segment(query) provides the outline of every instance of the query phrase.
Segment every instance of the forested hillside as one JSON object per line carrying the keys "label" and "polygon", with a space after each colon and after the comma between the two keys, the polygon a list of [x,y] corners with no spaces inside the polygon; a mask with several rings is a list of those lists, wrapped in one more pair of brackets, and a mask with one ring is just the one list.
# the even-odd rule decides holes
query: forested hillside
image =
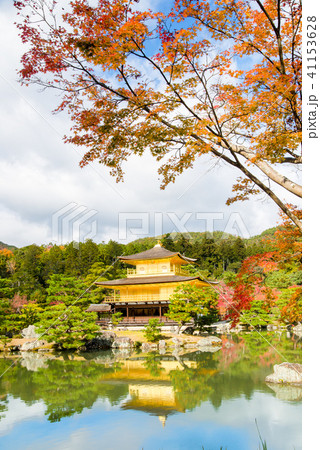
{"label": "forested hillside", "polygon": [[0,242],[0,250],[5,249],[12,250],[12,251],[16,249],[18,247],[16,247],[12,245],[7,244],[1,241]]}
{"label": "forested hillside", "polygon": [[219,279],[219,309],[221,317],[230,317],[234,323],[246,317],[258,325],[264,325],[275,319],[288,323],[296,323],[301,320],[301,235],[299,230],[284,220],[283,226],[267,230],[260,235],[247,240],[220,232],[166,235],[156,238],[145,238],[123,245],[111,240],[107,243],[96,243],[91,240],[81,243],[71,242],[65,245],[51,245],[41,246],[34,244],[25,247],[12,249],[2,248],[0,252],[0,334],[7,333],[9,329],[17,332],[24,326],[37,322],[42,313],[57,305],[69,306],[74,302],[84,310],[88,304],[102,302],[108,290],[93,285],[96,280],[102,281],[126,276],[126,266],[117,260],[118,256],[141,252],[154,246],[160,237],[163,246],[170,250],[179,252],[197,260],[194,267],[188,265],[189,274],[196,274],[208,279]]}
{"label": "forested hillside", "polygon": [[167,234],[156,238],[146,238],[137,240],[125,245],[112,241],[98,244],[89,239],[83,243],[71,242],[63,246],[55,245],[40,246],[35,244],[20,248],[9,249],[4,248],[0,250],[0,278],[10,285],[11,291],[32,298],[45,295],[52,276],[57,275],[77,278],[75,279],[97,276],[107,270],[105,276],[110,279],[125,275],[125,265],[117,261],[117,256],[137,253],[149,249],[155,245],[160,237],[163,246],[170,250],[179,252],[189,257],[197,259],[196,268],[209,277],[220,278],[225,271],[237,272],[245,258],[254,254],[261,253],[272,249],[272,245],[264,239],[264,234],[248,240],[218,232],[208,234],[196,232],[191,232],[189,236],[182,234],[171,235]]}

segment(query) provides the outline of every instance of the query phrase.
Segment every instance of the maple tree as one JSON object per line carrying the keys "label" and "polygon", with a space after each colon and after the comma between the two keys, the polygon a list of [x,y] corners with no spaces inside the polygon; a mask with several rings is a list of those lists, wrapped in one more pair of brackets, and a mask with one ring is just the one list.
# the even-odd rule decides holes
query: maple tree
{"label": "maple tree", "polygon": [[[228,305],[228,312],[234,326],[240,320],[253,326],[263,326],[277,320],[286,324],[295,324],[302,321],[302,288],[297,282],[301,284],[302,252],[302,239],[301,232],[285,215],[281,214],[283,220],[281,225],[275,232],[273,237],[268,238],[269,244],[273,246],[274,250],[248,257],[244,260],[238,273],[229,285],[233,291],[232,298]],[[301,211],[291,207],[297,217],[301,218]]]}
{"label": "maple tree", "polygon": [[26,295],[22,295],[22,297],[19,293],[15,293],[13,297],[10,302],[11,303],[11,307],[15,313],[20,313],[23,308],[28,304],[27,296]]}
{"label": "maple tree", "polygon": [[35,82],[45,87],[53,87],[63,92],[63,99],[56,111],[67,109],[73,122],[72,133],[65,141],[87,148],[80,164],[84,166],[95,159],[110,168],[110,172],[119,180],[123,178],[122,164],[133,154],[142,155],[147,148],[162,164],[159,171],[163,178],[162,188],[175,180],[176,176],[192,166],[201,155],[209,155],[215,158],[217,163],[225,163],[239,169],[242,174],[233,186],[235,195],[228,203],[262,192],[268,195],[300,229],[302,223],[276,192],[276,185],[301,198],[301,186],[287,176],[289,166],[300,167],[301,156],[301,0],[295,0],[201,0],[174,0],[170,12],[146,10],[140,12],[137,0],[99,0],[93,3],[88,0],[77,0],[61,3],[54,0],[16,0],[15,5],[23,18],[18,25],[23,43],[28,43],[29,49],[22,57],[21,80],[25,83]]}
{"label": "maple tree", "polygon": [[5,248],[2,249],[0,249],[0,277],[3,278],[7,277],[9,275],[11,264],[13,260],[13,252]]}
{"label": "maple tree", "polygon": [[228,311],[232,311],[233,305],[234,291],[231,285],[234,284],[229,282],[229,284],[222,280],[221,280],[217,286],[215,286],[215,290],[218,294],[217,308],[221,319],[225,319],[228,315]]}

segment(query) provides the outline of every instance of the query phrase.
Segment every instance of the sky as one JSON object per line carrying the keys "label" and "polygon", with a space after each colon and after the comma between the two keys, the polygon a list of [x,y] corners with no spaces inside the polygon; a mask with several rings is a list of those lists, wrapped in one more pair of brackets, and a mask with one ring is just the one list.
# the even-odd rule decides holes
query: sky
{"label": "sky", "polygon": [[[97,242],[107,242],[111,239],[124,243],[139,237],[153,236],[176,231],[180,232],[220,230],[249,238],[279,223],[278,208],[272,201],[265,197],[227,206],[226,201],[232,194],[232,185],[241,173],[232,168],[220,165],[214,166],[215,160],[205,157],[199,160],[193,169],[188,170],[164,190],[160,190],[160,182],[157,171],[158,165],[148,153],[141,157],[133,157],[125,166],[125,182],[117,184],[106,168],[95,162],[81,170],[79,163],[84,151],[63,142],[63,136],[68,133],[72,123],[66,113],[54,115],[50,112],[60,103],[54,92],[48,90],[42,91],[36,86],[20,86],[17,72],[24,49],[15,26],[15,11],[10,0],[0,0],[0,28],[2,48],[2,56],[0,66],[0,113],[2,119],[0,123],[0,161],[1,165],[0,190],[0,241],[20,247],[34,243],[38,244],[63,243],[91,238]],[[286,195],[288,201],[296,200]]]}

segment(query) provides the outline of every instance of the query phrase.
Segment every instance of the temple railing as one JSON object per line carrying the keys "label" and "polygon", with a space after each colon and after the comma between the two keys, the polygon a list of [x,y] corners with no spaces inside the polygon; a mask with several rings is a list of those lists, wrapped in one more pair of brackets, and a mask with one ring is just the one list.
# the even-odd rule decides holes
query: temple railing
{"label": "temple railing", "polygon": [[120,302],[124,302],[128,303],[133,302],[140,302],[138,303],[148,302],[167,301],[169,300],[168,295],[153,294],[139,295],[123,295],[115,294],[117,295],[113,295],[105,297],[105,302],[109,303]]}
{"label": "temple railing", "polygon": [[130,278],[142,277],[149,276],[153,276],[158,275],[156,276],[163,275],[180,275],[187,276],[191,275],[185,270],[181,269],[172,269],[165,271],[162,270],[148,269],[142,272],[136,270],[138,269],[134,269],[130,268],[131,269],[127,269],[127,277]]}

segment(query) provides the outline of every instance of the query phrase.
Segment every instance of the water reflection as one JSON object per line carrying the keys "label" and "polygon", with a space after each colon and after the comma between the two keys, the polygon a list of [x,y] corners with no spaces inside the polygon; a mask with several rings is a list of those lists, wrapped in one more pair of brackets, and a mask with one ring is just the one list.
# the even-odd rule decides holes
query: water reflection
{"label": "water reflection", "polygon": [[[273,365],[282,362],[283,358],[292,362],[301,362],[301,342],[290,336],[269,333],[265,336],[272,345],[260,336],[251,334],[231,338],[223,337],[223,348],[216,353],[195,351],[184,351],[178,353],[161,355],[153,352],[146,355],[134,353],[112,351],[96,353],[47,355],[38,353],[28,353],[0,379],[0,430],[14,440],[14,436],[5,425],[13,406],[22,410],[22,404],[34,409],[37,404],[39,414],[52,424],[62,422],[74,416],[85,417],[86,411],[95,410],[103,404],[105,409],[122,414],[120,421],[125,423],[129,420],[127,415],[138,414],[146,418],[156,416],[167,431],[168,424],[176,424],[174,417],[184,416],[187,421],[190,413],[194,413],[193,420],[201,418],[204,410],[212,411],[203,416],[203,423],[212,417],[230,427],[230,417],[240,417],[234,425],[236,429],[246,413],[244,409],[250,404],[250,414],[259,414],[262,421],[273,421],[267,406],[271,397],[277,402],[287,403],[284,415],[278,421],[288,423],[286,434],[290,428],[290,405],[300,405],[301,395],[301,388],[268,385],[264,382],[265,376],[272,372]],[[0,370],[2,374],[12,363],[12,357],[0,359]],[[254,406],[262,394],[261,411]],[[235,403],[231,414],[228,407],[230,401]],[[148,447],[144,442],[144,448],[159,448],[149,442]],[[295,444],[295,448],[299,448],[301,436]],[[118,442],[116,448],[127,448]],[[228,448],[243,448],[233,446],[229,443]],[[177,448],[169,445],[161,448]],[[229,411],[226,417],[224,411]],[[250,420],[254,423],[254,416]],[[250,429],[254,436],[255,431]],[[280,448],[286,448],[283,444]]]}
{"label": "water reflection", "polygon": [[297,402],[302,400],[302,387],[298,386],[290,385],[281,385],[273,383],[266,383],[268,387],[274,391],[276,395],[276,398],[286,401],[297,401]]}

